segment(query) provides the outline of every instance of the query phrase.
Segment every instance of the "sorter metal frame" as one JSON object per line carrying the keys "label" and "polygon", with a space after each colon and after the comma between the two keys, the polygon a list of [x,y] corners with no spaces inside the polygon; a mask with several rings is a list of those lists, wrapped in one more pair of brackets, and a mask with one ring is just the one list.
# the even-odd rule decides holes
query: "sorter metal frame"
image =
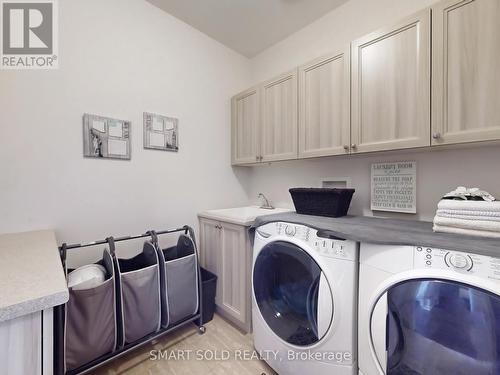
{"label": "sorter metal frame", "polygon": [[117,242],[125,241],[149,237],[158,250],[161,251],[158,240],[158,236],[161,235],[182,232],[190,237],[193,242],[197,262],[198,288],[198,313],[170,327],[165,328],[161,327],[157,332],[152,333],[133,343],[126,344],[121,348],[100,357],[76,369],[65,372],[65,367],[62,358],[64,358],[64,332],[60,332],[60,323],[64,318],[64,305],[54,307],[54,375],[77,375],[85,374],[124,355],[145,345],[153,343],[156,340],[188,324],[193,323],[197,326],[200,334],[204,334],[206,329],[202,321],[202,311],[203,307],[202,298],[202,284],[198,250],[196,245],[196,241],[193,229],[186,225],[176,229],[157,231],[152,230],[142,235],[130,236],[117,238],[109,237],[105,239],[83,244],[62,244],[59,248],[62,263],[64,268],[66,268],[66,259],[68,250],[78,249],[100,245],[108,245],[113,256],[115,258],[114,245]]}

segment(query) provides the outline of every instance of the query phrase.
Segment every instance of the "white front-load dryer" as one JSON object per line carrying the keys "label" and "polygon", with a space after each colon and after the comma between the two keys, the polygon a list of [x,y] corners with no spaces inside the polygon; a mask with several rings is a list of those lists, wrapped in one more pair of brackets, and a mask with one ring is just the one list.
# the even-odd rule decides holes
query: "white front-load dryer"
{"label": "white front-load dryer", "polygon": [[419,246],[392,246],[362,243],[360,248],[358,352],[359,358],[359,373],[363,375],[428,375],[487,375],[500,374],[500,259],[474,254],[472,248],[470,253]]}
{"label": "white front-load dryer", "polygon": [[280,222],[274,222],[258,227],[255,232],[252,274],[252,310],[254,341],[254,346],[273,369],[281,375],[325,374],[352,375],[357,373],[356,312],[357,290],[358,246],[356,242],[324,236],[316,230],[302,225]]}

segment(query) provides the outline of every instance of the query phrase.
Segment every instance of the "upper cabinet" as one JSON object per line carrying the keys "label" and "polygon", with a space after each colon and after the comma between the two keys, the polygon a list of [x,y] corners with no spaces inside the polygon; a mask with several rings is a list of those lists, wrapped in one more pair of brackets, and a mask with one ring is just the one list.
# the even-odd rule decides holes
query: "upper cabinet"
{"label": "upper cabinet", "polygon": [[352,42],[350,47],[311,62],[234,97],[233,102],[233,164],[247,165],[282,160],[415,148],[483,141],[500,141],[500,0],[444,0],[432,7],[415,14],[396,24],[373,33]]}
{"label": "upper cabinet", "polygon": [[232,164],[247,164],[259,161],[260,153],[259,131],[260,123],[259,117],[260,115],[260,93],[259,88],[252,88],[233,97],[232,102]]}
{"label": "upper cabinet", "polygon": [[348,48],[299,67],[299,157],[302,158],[344,154],[349,153],[350,142],[350,52]]}
{"label": "upper cabinet", "polygon": [[500,64],[500,0],[448,0],[433,6],[433,70],[432,135],[432,144],[435,145],[500,139],[500,75],[498,71]]}
{"label": "upper cabinet", "polygon": [[280,76],[262,85],[261,92],[262,121],[261,134],[261,156],[260,161],[266,162],[273,161],[293,159],[297,159],[297,69],[294,70]]}
{"label": "upper cabinet", "polygon": [[430,146],[430,10],[425,10],[392,27],[375,32],[352,43],[352,124],[351,131],[353,152],[366,152]]}
{"label": "upper cabinet", "polygon": [[298,154],[297,135],[298,130],[297,113],[297,70],[296,69],[274,79],[239,94],[232,98],[232,165],[244,165],[283,160],[296,159]]}

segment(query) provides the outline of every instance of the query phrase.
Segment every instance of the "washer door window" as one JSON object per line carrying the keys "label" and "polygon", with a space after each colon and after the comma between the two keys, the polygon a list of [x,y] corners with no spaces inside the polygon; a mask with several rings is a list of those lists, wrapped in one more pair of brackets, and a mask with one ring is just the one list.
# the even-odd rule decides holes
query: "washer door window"
{"label": "washer door window", "polygon": [[327,332],[333,317],[333,302],[330,288],[321,269],[311,256],[298,246],[287,242],[279,241],[267,244],[261,251],[255,262],[253,277],[254,294],[260,311],[267,324],[273,332],[286,342],[298,346],[310,346],[321,340]]}
{"label": "washer door window", "polygon": [[451,281],[421,279],[405,281],[390,288],[386,294],[387,322],[386,335],[387,375],[409,374],[430,374],[481,375],[500,374],[500,296],[469,285]]}

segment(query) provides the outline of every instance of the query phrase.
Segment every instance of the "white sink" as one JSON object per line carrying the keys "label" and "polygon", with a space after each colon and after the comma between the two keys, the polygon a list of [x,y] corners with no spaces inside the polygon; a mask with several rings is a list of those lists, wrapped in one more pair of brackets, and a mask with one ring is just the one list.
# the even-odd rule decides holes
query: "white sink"
{"label": "white sink", "polygon": [[240,225],[248,226],[252,225],[256,218],[256,217],[260,216],[273,214],[293,211],[294,210],[284,208],[264,209],[257,206],[247,206],[249,207],[244,207],[224,209],[211,210],[203,212],[198,215],[200,217],[216,220],[227,222]]}

